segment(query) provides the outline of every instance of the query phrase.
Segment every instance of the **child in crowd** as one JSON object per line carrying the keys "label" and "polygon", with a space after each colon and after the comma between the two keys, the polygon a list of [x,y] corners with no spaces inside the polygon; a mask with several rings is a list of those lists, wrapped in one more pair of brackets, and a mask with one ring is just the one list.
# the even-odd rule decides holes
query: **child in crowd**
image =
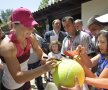
{"label": "child in crowd", "polygon": [[[50,52],[48,54],[48,59],[52,58],[61,59],[62,57],[61,52],[60,54],[61,49],[61,45],[59,41],[52,41],[49,46]],[[49,72],[49,77],[48,81],[52,81],[52,72]]]}
{"label": "child in crowd", "polygon": [[83,62],[85,57],[86,60],[87,58],[86,59],[87,55],[85,53],[84,49],[80,47],[81,51],[80,49],[81,60],[79,62],[83,67],[86,75],[85,82],[89,85],[91,85],[97,88],[98,88],[98,89],[95,90],[97,90],[100,88],[104,88],[105,89],[100,89],[103,90],[108,89],[108,84],[103,82],[101,82],[99,82],[99,79],[101,79],[101,81],[102,81],[102,78],[104,82],[105,77],[107,80],[108,76],[108,30],[101,30],[98,34],[96,40],[97,38],[97,43],[99,54],[92,58],[91,61],[92,62],[91,65],[93,67],[97,65],[98,67],[96,73],[96,75],[92,72],[90,70],[84,63],[84,61],[82,64],[82,60]]}
{"label": "child in crowd", "polygon": [[51,42],[49,47],[50,51],[48,54],[48,59],[51,59],[49,58],[55,57],[57,59],[61,59],[62,56],[60,52],[61,50],[61,45],[59,41],[53,41]]}

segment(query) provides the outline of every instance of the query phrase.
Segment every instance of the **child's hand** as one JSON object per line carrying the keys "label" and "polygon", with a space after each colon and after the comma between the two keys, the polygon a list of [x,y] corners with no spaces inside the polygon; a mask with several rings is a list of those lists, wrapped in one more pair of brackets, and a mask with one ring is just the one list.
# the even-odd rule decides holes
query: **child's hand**
{"label": "child's hand", "polygon": [[80,45],[78,45],[78,48],[77,46],[76,51],[80,54],[78,55],[82,55],[86,53],[86,49]]}
{"label": "child's hand", "polygon": [[77,55],[78,56],[85,54],[86,52],[85,48],[80,45],[78,45],[78,46],[75,50],[71,51],[64,51],[64,53],[65,55],[70,57],[73,58],[75,58],[73,57]]}

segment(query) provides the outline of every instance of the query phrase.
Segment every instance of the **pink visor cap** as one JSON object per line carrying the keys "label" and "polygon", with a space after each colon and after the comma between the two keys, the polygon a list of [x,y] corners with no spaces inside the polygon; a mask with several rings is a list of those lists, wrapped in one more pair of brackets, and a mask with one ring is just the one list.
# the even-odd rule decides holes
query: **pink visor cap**
{"label": "pink visor cap", "polygon": [[12,14],[12,22],[16,23],[20,23],[24,25],[26,27],[31,27],[29,28],[36,26],[34,25],[38,25],[38,24],[34,19],[32,14],[31,11],[25,8],[21,7],[22,8],[19,8],[13,11]]}
{"label": "pink visor cap", "polygon": [[96,18],[95,19],[100,22],[103,23],[108,23],[108,13],[106,14],[105,14]]}

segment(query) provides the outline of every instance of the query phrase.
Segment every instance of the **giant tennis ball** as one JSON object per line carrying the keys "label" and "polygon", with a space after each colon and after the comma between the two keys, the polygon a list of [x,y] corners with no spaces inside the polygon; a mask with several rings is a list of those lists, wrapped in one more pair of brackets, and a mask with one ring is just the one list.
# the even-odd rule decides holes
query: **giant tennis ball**
{"label": "giant tennis ball", "polygon": [[82,67],[78,62],[71,59],[64,59],[66,60],[62,60],[61,63],[59,60],[59,63],[57,67],[55,69],[52,76],[53,76],[53,80],[56,85],[58,86],[73,87],[75,84],[75,76],[77,76],[79,81],[80,86],[82,86],[84,82],[84,78],[85,76],[84,71]]}

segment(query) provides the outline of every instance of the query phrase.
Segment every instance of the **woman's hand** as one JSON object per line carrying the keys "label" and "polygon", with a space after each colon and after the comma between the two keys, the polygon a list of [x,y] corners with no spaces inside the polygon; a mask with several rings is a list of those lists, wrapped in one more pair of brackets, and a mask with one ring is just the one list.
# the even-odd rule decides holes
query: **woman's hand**
{"label": "woman's hand", "polygon": [[44,68],[46,71],[50,71],[51,70],[55,67],[57,66],[57,61],[53,58],[52,58],[48,60],[47,60],[45,65],[44,63]]}
{"label": "woman's hand", "polygon": [[79,55],[83,55],[86,54],[86,50],[83,46],[79,45],[78,46],[76,49],[78,53],[79,51]]}
{"label": "woman's hand", "polygon": [[93,67],[92,66],[92,63],[89,56],[88,56],[86,52],[86,48],[85,48],[80,45],[77,45],[79,46],[75,49],[79,52],[79,56],[80,58],[81,59],[77,60],[82,66],[84,65],[89,68]]}
{"label": "woman's hand", "polygon": [[77,77],[75,77],[75,86],[72,88],[68,88],[63,86],[59,87],[59,90],[83,90],[81,88]]}
{"label": "woman's hand", "polygon": [[46,63],[46,59],[44,58],[43,57],[40,61],[41,65],[44,65]]}

